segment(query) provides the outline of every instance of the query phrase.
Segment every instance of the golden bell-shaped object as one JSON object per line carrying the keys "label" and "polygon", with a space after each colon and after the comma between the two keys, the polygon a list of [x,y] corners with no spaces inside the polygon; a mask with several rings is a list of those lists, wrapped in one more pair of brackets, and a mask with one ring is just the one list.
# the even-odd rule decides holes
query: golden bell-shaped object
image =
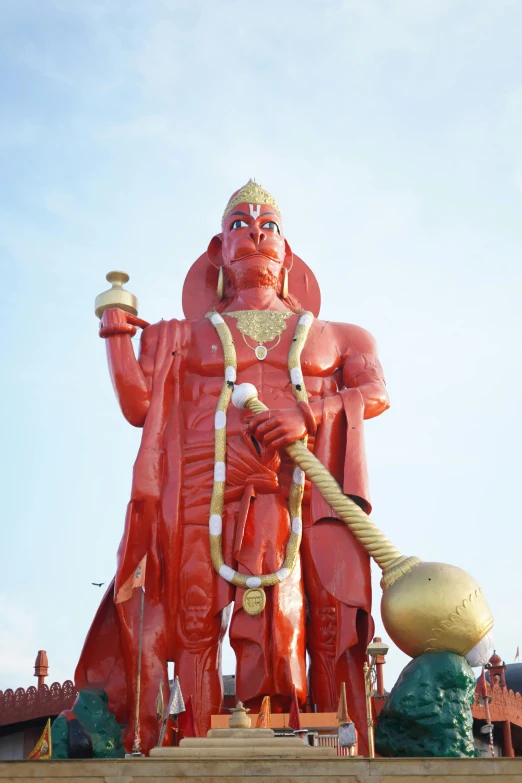
{"label": "golden bell-shaped object", "polygon": [[414,658],[427,652],[451,651],[465,657],[493,628],[493,617],[479,585],[471,575],[457,567],[435,562],[421,562],[383,591],[381,610],[383,623],[389,636],[402,651]]}
{"label": "golden bell-shaped object", "polygon": [[120,271],[111,271],[106,276],[107,281],[111,283],[112,287],[97,296],[95,302],[95,316],[100,319],[106,309],[113,308],[119,308],[136,316],[138,311],[138,301],[135,295],[123,288],[123,284],[127,283],[130,278],[127,273]]}

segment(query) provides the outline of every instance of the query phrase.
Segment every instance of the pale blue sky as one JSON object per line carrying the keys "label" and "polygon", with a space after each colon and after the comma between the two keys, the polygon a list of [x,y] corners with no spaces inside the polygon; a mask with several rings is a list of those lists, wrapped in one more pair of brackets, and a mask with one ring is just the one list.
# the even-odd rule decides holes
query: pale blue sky
{"label": "pale blue sky", "polygon": [[[2,361],[2,579],[0,585],[0,688],[31,685],[36,650],[48,650],[52,680],[70,677],[102,592],[90,582],[111,580],[140,433],[124,421],[114,399],[92,305],[108,270],[119,267],[129,272],[143,319],[180,317],[180,291],[186,271],[216,231],[228,196],[252,175],[275,195],[284,213],[286,233],[296,252],[314,268],[323,290],[322,317],[361,324],[377,337],[392,402],[390,411],[367,424],[367,446],[375,520],[403,552],[463,566],[480,580],[496,618],[497,649],[509,661],[522,640],[520,609],[521,278],[522,242],[522,4],[513,0],[242,0],[1,0],[0,249],[4,333]],[[392,649],[385,677],[389,687],[406,661]],[[373,609],[379,626],[378,573]],[[230,649],[223,669],[233,670]]]}

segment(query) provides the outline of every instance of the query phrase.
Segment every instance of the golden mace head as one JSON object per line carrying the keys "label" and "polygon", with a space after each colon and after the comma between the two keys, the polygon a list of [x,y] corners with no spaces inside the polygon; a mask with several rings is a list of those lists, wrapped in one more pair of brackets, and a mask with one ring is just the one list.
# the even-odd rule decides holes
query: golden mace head
{"label": "golden mace head", "polygon": [[111,283],[112,287],[97,296],[95,302],[95,314],[97,318],[101,318],[105,310],[111,308],[119,308],[136,316],[138,312],[138,301],[136,296],[127,290],[123,288],[123,284],[128,282],[130,278],[127,273],[120,271],[111,271],[106,276],[107,281]]}
{"label": "golden mace head", "polygon": [[493,617],[480,587],[473,577],[463,570],[455,566],[439,563],[421,562],[383,590],[381,609],[383,622],[389,636],[402,651],[414,658],[426,652],[450,651],[465,656],[489,633],[493,626]]}

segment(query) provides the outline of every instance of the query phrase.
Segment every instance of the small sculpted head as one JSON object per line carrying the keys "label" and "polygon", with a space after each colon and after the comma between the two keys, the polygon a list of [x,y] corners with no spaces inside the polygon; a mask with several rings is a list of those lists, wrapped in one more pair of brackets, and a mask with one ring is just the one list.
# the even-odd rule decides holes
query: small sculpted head
{"label": "small sculpted head", "polygon": [[282,292],[284,275],[291,270],[293,259],[292,251],[284,236],[281,213],[277,204],[271,194],[256,183],[251,180],[245,186],[234,193],[229,200],[222,219],[222,232],[214,237],[209,244],[208,255],[211,262],[217,267],[223,267],[228,287],[237,292],[251,288],[273,288],[278,293]]}

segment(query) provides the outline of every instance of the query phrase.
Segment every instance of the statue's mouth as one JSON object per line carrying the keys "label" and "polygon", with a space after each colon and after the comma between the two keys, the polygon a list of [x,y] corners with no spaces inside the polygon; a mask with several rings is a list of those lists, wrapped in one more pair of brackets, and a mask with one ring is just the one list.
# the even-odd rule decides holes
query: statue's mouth
{"label": "statue's mouth", "polygon": [[268,260],[272,262],[280,263],[278,259],[275,259],[271,256],[267,254],[260,251],[256,251],[249,253],[237,258],[231,260],[231,263],[234,263],[252,258],[260,257]]}

